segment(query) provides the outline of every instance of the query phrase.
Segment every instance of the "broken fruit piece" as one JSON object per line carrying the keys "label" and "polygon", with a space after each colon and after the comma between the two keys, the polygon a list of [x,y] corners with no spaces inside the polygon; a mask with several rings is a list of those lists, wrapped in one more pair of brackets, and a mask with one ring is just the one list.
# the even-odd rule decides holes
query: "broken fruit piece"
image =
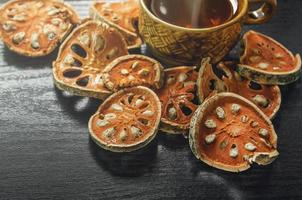
{"label": "broken fruit piece", "polygon": [[138,87],[128,88],[120,91],[114,94],[104,101],[98,110],[96,114],[92,116],[89,122],[89,128],[92,139],[101,147],[107,150],[115,152],[130,152],[142,148],[152,141],[156,135],[160,121],[161,111],[161,107],[159,99],[153,91],[145,87],[140,86]]}
{"label": "broken fruit piece", "polygon": [[301,71],[301,59],[299,53],[295,56],[287,49],[279,43],[273,39],[267,36],[254,31],[250,31],[245,34],[243,38],[243,42],[245,47],[245,51],[240,60],[240,64],[238,66],[238,72],[243,76],[253,81],[261,84],[278,85],[283,85],[291,83],[295,81],[300,77]]}
{"label": "broken fruit piece", "polygon": [[[275,116],[279,109],[281,105],[281,93],[279,87],[277,86],[261,85],[253,82],[242,77],[235,71],[230,68],[232,67],[225,64],[221,62],[218,66],[219,68],[224,74],[221,80],[213,71],[213,67],[210,63],[210,59],[204,59],[201,66],[197,85],[198,87],[198,96],[201,103],[213,93],[226,92],[230,92],[238,94],[246,98],[255,104],[271,119]],[[230,65],[235,65],[234,63]]]}
{"label": "broken fruit piece", "polygon": [[79,21],[77,14],[68,4],[58,0],[51,0],[47,1],[43,0],[12,0],[14,1],[9,1],[0,8],[0,29],[2,40],[9,49],[21,55],[32,57],[38,57],[50,54],[58,45],[69,34],[72,29]]}
{"label": "broken fruit piece", "polygon": [[[209,165],[222,170],[233,172],[240,172],[248,169],[253,162],[262,165],[266,165],[275,160],[278,155],[277,146],[277,136],[271,122],[261,110],[248,100],[234,93],[219,93],[206,100],[195,112],[191,122],[190,129],[189,139],[191,150],[197,158]],[[225,113],[225,118],[221,119],[217,113],[217,108],[222,109]],[[253,126],[252,123],[257,123],[257,126]]]}
{"label": "broken fruit piece", "polygon": [[112,93],[107,90],[103,83],[102,77],[102,73],[107,64],[114,60],[116,58],[128,54],[126,44],[119,32],[105,23],[86,20],[83,24],[76,28],[69,36],[61,46],[57,60],[53,64],[53,72],[55,83],[58,88],[71,92],[77,95],[94,97],[103,99]]}
{"label": "broken fruit piece", "polygon": [[117,91],[124,88],[136,86],[143,86],[150,87],[155,89],[159,89],[162,85],[163,77],[163,68],[161,64],[157,61],[146,56],[140,55],[126,55],[116,59],[106,67],[103,73],[103,81],[105,85],[109,90],[113,91]]}
{"label": "broken fruit piece", "polygon": [[164,86],[160,89],[156,91],[157,96],[158,95],[162,105],[162,113],[160,129],[161,130],[167,133],[174,134],[182,134],[187,135],[191,118],[197,107],[195,102],[196,98],[195,91],[196,93],[196,82],[198,74],[195,70],[195,67],[182,66],[178,67],[170,68],[165,70],[165,79]]}
{"label": "broken fruit piece", "polygon": [[108,23],[118,29],[124,37],[128,45],[129,49],[137,48],[141,46],[142,42],[140,38],[137,33],[137,28],[139,13],[139,0],[122,0],[111,2],[106,1],[108,0],[101,0],[93,3],[90,9],[90,17],[97,20],[104,21]]}

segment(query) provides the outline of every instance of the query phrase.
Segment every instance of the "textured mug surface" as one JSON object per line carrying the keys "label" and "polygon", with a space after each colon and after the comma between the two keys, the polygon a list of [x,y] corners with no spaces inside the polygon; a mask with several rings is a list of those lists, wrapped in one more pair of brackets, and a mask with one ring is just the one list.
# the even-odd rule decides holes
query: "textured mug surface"
{"label": "textured mug surface", "polygon": [[[170,24],[156,17],[149,9],[149,6],[152,0],[140,0],[141,11],[139,21],[139,32],[142,38],[154,55],[160,59],[172,63],[193,64],[197,64],[203,57],[211,57],[213,63],[219,62],[222,58],[226,56],[238,41],[240,38],[243,24],[248,16],[248,8],[249,0],[240,0],[236,1],[238,7],[235,16],[230,20],[218,26],[207,28],[196,29],[192,28],[185,28]],[[257,0],[266,4],[261,8],[267,8],[270,4],[263,0]],[[270,13],[274,11],[275,6],[270,6]],[[276,6],[275,0],[271,0],[275,2]]]}

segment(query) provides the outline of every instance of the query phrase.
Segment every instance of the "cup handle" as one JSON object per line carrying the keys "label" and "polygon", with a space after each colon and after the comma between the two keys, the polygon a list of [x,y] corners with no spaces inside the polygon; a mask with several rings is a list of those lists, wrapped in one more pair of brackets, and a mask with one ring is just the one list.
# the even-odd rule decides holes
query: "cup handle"
{"label": "cup handle", "polygon": [[253,11],[251,10],[250,9],[245,20],[245,23],[248,24],[261,24],[266,22],[271,19],[273,15],[276,10],[277,6],[277,0],[249,0],[249,8],[251,4],[259,3],[263,3],[262,6],[258,9]]}

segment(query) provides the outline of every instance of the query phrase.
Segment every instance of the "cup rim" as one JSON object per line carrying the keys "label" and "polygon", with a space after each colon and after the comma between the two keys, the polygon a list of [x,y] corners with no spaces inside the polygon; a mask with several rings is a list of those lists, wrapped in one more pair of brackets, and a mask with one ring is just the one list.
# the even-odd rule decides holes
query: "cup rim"
{"label": "cup rim", "polygon": [[213,31],[225,28],[226,27],[228,27],[236,23],[246,15],[248,8],[248,0],[236,0],[238,1],[242,1],[243,5],[242,9],[240,11],[235,17],[228,21],[220,25],[212,27],[206,28],[188,28],[175,25],[167,22],[157,17],[148,9],[146,3],[145,5],[145,0],[140,0],[140,4],[143,9],[151,18],[159,23],[164,24],[164,25],[177,30],[194,32],[209,31]]}

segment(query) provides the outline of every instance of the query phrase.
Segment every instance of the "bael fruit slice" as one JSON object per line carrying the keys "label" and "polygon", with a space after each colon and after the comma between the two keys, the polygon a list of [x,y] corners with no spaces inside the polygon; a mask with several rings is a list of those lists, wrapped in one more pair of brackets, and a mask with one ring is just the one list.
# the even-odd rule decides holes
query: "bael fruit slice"
{"label": "bael fruit slice", "polygon": [[136,150],[145,146],[154,139],[156,135],[161,115],[161,107],[159,99],[153,91],[145,87],[139,86],[140,87],[127,88],[116,93],[111,96],[101,105],[96,114],[92,116],[89,122],[89,128],[92,139],[102,148],[115,152],[128,152]]}
{"label": "bael fruit slice", "polygon": [[178,67],[170,68],[165,70],[165,79],[164,86],[160,89],[156,91],[157,95],[158,95],[161,102],[162,108],[162,113],[160,129],[165,132],[171,134],[182,134],[187,135],[191,118],[197,107],[197,105],[193,102],[197,99],[195,94],[196,90],[196,83],[198,75],[199,74],[195,71],[195,67],[182,66]]}
{"label": "bael fruit slice", "polygon": [[129,49],[137,48],[141,46],[142,42],[140,38],[137,33],[137,28],[139,13],[139,0],[121,0],[113,2],[108,2],[108,0],[101,0],[94,2],[90,9],[90,17],[97,20],[104,21],[109,24],[113,26],[119,30],[126,40]]}
{"label": "bael fruit slice", "polygon": [[273,39],[267,36],[257,32],[253,31],[249,31],[244,35],[243,39],[245,50],[240,60],[241,64],[238,65],[238,72],[243,76],[258,83],[262,84],[279,85],[283,85],[291,83],[295,81],[300,77],[301,71],[301,59],[299,53],[295,56],[287,49],[279,43]]}
{"label": "bael fruit slice", "polygon": [[214,92],[230,92],[238,94],[246,98],[254,103],[271,119],[275,116],[279,109],[281,105],[281,95],[280,88],[277,86],[260,85],[253,82],[242,77],[236,72],[229,67],[222,63],[217,66],[223,71],[225,75],[221,79],[216,76],[210,63],[210,59],[204,59],[199,73],[198,84],[197,82],[198,90],[198,96],[201,103],[207,98]]}
{"label": "bael fruit slice", "polygon": [[77,14],[70,6],[63,2],[58,0],[12,0],[14,1],[9,1],[0,8],[0,30],[3,41],[9,49],[21,55],[32,57],[38,57],[50,54],[58,45],[69,34],[72,29],[79,21]]}
{"label": "bael fruit slice", "polygon": [[196,111],[192,119],[191,123],[189,139],[191,149],[195,156],[207,164],[216,168],[232,172],[240,172],[248,169],[253,162],[262,165],[266,165],[272,163],[278,155],[277,146],[277,136],[271,122],[261,110],[257,106],[246,99],[234,93],[219,93],[206,100]]}
{"label": "bael fruit slice", "polygon": [[103,81],[105,85],[109,90],[113,91],[117,91],[123,88],[131,87],[136,86],[142,86],[151,87],[155,89],[159,89],[162,85],[163,79],[164,74],[162,65],[157,61],[153,59],[146,56],[140,55],[126,55],[116,59],[106,67],[103,73]]}
{"label": "bael fruit slice", "polygon": [[66,90],[77,95],[94,97],[102,99],[106,98],[111,92],[107,90],[102,81],[102,73],[107,64],[114,60],[116,58],[128,54],[126,43],[120,34],[117,30],[104,23],[92,21],[88,20],[74,30],[61,46],[57,59],[53,64],[53,70],[54,80],[57,87],[63,90]]}

